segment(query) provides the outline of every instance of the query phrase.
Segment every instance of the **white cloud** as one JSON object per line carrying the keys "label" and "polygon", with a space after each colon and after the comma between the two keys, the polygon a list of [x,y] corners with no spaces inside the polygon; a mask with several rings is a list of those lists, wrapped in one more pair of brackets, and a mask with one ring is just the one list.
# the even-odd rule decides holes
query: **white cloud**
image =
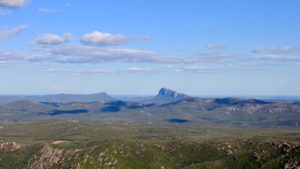
{"label": "white cloud", "polygon": [[113,73],[161,73],[161,72],[178,73],[190,72],[199,73],[206,73],[211,72],[211,70],[207,68],[195,66],[191,66],[187,67],[178,67],[170,69],[157,68],[149,67],[131,67],[120,69],[109,69],[105,68],[95,69],[80,69],[82,70],[74,69],[67,69],[59,67],[49,68],[38,68],[39,71],[43,71],[51,73],[59,73],[78,74],[94,74]]}
{"label": "white cloud", "polygon": [[38,11],[42,13],[56,13],[60,11],[56,9],[42,8],[38,8]]}
{"label": "white cloud", "polygon": [[240,56],[231,54],[224,53],[218,52],[197,52],[196,55],[199,56],[198,60],[200,60],[204,62],[231,62],[239,59]]}
{"label": "white cloud", "polygon": [[111,73],[151,73],[157,71],[157,69],[141,67],[128,67],[130,68],[120,69],[106,69],[100,68],[102,69],[97,69],[79,70],[76,69],[76,70],[60,68],[50,68],[45,70],[41,69],[38,70],[40,70],[52,73],[63,73],[80,74],[94,74]]}
{"label": "white cloud", "polygon": [[300,53],[300,46],[284,46],[286,47],[281,47],[265,48],[256,48],[251,51],[254,53],[266,53],[281,54],[287,54],[296,53]]}
{"label": "white cloud", "polygon": [[[206,57],[208,56],[202,57],[179,57],[167,56],[161,55],[151,51],[147,51],[134,49],[118,48],[101,48],[89,46],[77,45],[60,45],[56,46],[42,46],[39,50],[45,51],[58,58],[54,61],[62,62],[79,63],[88,63],[111,62],[120,62],[143,63],[147,63],[170,64],[190,64],[202,62],[213,62],[217,59],[212,56]],[[224,56],[218,56],[219,58]]]}
{"label": "white cloud", "polygon": [[49,34],[45,34],[37,38],[36,43],[39,45],[57,45],[67,42],[71,41],[72,37],[72,34],[68,33],[66,33],[63,35],[62,36],[55,34],[47,33]]}
{"label": "white cloud", "polygon": [[110,69],[99,69],[83,70],[75,70],[60,68],[50,68],[46,70],[46,72],[55,73],[66,73],[81,74],[92,74],[107,73],[115,73],[115,71]]}
{"label": "white cloud", "polygon": [[[68,63],[95,63],[112,62],[135,63],[145,63],[162,64],[164,69],[165,70],[175,72],[197,72],[199,73],[211,71],[205,67],[193,66],[196,64],[218,64],[222,66],[239,64],[244,63],[262,64],[266,63],[279,62],[283,64],[286,62],[300,62],[300,56],[270,55],[233,55],[217,53],[204,53],[198,57],[183,57],[165,56],[149,51],[121,48],[102,48],[90,46],[61,44],[61,43],[65,42],[63,36],[58,36],[61,38],[50,38],[51,40],[47,41],[47,45],[38,45],[37,51],[33,51],[36,53],[20,53],[16,52],[0,51],[0,61],[12,61],[45,62]],[[142,69],[133,67],[133,68],[126,70],[131,72],[138,71],[142,71]],[[181,65],[191,65],[186,67],[177,67]],[[143,69],[143,71],[154,71],[149,69]],[[60,44],[62,45],[51,45],[53,44]]]}
{"label": "white cloud", "polygon": [[63,45],[41,45],[38,50],[46,52],[46,54],[21,53],[5,51],[0,51],[0,61],[16,60],[33,62],[34,61],[56,62],[61,63],[90,63],[111,62],[132,62],[136,63],[141,62],[168,62],[167,58],[162,57],[158,56],[151,52],[132,49],[105,49],[94,47],[83,46]]}
{"label": "white cloud", "polygon": [[167,71],[180,73],[183,72],[187,72],[202,73],[206,73],[211,72],[211,69],[206,67],[202,67],[197,65],[184,66],[183,68],[182,66],[180,67],[172,65],[171,67],[167,66],[164,66],[168,69],[166,69]]}
{"label": "white cloud", "polygon": [[60,45],[58,46],[43,46],[39,48],[39,49],[48,53],[53,56],[54,61],[59,62],[82,63],[88,63],[111,62],[167,62],[168,58],[163,57],[159,56],[152,52],[140,50],[130,49],[126,49],[104,48],[100,48],[87,46],[75,45]]}
{"label": "white cloud", "polygon": [[124,44],[128,42],[129,40],[129,38],[120,34],[115,34],[105,33],[97,31],[93,31],[95,32],[88,33],[83,36],[81,40],[82,43],[86,45],[100,46],[104,46],[117,45]]}
{"label": "white cloud", "polygon": [[26,3],[28,1],[24,0],[0,0],[0,7],[14,8],[18,8],[23,7]]}
{"label": "white cloud", "polygon": [[27,29],[29,27],[26,25],[21,25],[14,28],[6,29],[0,29],[0,40],[3,40],[13,38],[15,37]]}
{"label": "white cloud", "polygon": [[14,60],[19,61],[42,61],[49,60],[52,58],[48,55],[44,55],[28,53],[21,53],[5,51],[0,51],[0,61],[10,61]]}
{"label": "white cloud", "polygon": [[280,61],[278,62],[287,61],[292,61],[290,62],[296,61],[300,61],[300,56],[290,56],[274,55],[265,55],[261,56],[257,56],[256,59],[268,61]]}
{"label": "white cloud", "polygon": [[185,67],[181,70],[187,71],[199,73],[203,73],[210,72],[210,69],[206,67],[195,66],[193,65],[191,66]]}
{"label": "white cloud", "polygon": [[135,73],[148,73],[160,71],[157,69],[145,67],[131,67],[126,69],[124,69],[120,71]]}
{"label": "white cloud", "polygon": [[[37,50],[41,51],[45,54],[38,54],[40,55],[29,53],[28,54],[12,53],[8,52],[11,57],[8,57],[8,54],[4,52],[0,53],[0,61],[2,53],[2,60],[11,60],[36,61],[52,62],[65,63],[90,63],[113,62],[117,62],[140,63],[147,63],[164,64],[168,65],[173,64],[191,64],[209,62],[220,62],[216,58],[212,56],[196,57],[182,57],[166,56],[154,53],[155,52],[141,50],[121,48],[100,48],[91,46],[77,45],[39,45]],[[217,56],[217,58],[223,57],[225,56]],[[224,63],[223,61],[219,63]]]}

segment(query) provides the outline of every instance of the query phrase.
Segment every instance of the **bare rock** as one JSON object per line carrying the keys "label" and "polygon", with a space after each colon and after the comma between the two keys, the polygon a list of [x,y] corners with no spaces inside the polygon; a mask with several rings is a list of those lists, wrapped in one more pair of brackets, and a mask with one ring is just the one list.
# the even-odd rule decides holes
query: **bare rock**
{"label": "bare rock", "polygon": [[21,146],[14,142],[4,142],[6,143],[1,143],[0,146],[0,151],[14,151],[20,148]]}
{"label": "bare rock", "polygon": [[[64,165],[67,160],[68,162],[68,159],[75,158],[76,158],[76,151],[72,151],[56,149],[53,148],[48,145],[45,145],[40,151],[37,156],[34,157],[29,163],[28,169],[46,169],[51,168],[58,165]],[[76,165],[75,164],[74,168],[80,168],[80,166]]]}

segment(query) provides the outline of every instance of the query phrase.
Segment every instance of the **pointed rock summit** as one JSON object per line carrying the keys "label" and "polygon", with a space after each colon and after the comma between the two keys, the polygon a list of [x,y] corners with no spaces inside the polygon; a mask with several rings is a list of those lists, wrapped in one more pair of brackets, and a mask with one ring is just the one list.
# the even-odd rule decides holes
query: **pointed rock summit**
{"label": "pointed rock summit", "polygon": [[181,93],[179,93],[173,90],[166,88],[161,88],[159,91],[159,92],[157,96],[160,97],[167,97],[179,99],[190,97],[188,95]]}

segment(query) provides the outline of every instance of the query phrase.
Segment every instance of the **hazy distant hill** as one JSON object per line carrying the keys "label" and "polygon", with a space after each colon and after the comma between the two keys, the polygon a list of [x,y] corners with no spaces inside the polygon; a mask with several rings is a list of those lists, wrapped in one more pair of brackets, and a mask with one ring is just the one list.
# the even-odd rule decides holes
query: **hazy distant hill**
{"label": "hazy distant hill", "polygon": [[91,102],[104,101],[108,101],[112,100],[112,97],[111,97],[105,93],[97,93],[95,94],[84,95],[76,94],[60,94],[54,95],[34,96],[0,96],[0,102],[4,102],[5,103],[17,101],[22,100],[30,101],[45,102],[65,103],[74,102]]}
{"label": "hazy distant hill", "polygon": [[138,102],[112,100],[107,94],[83,95],[59,95],[34,97],[24,101],[17,101],[0,105],[0,121],[9,121],[13,122],[24,121],[51,120],[58,121],[77,121],[120,124],[121,123],[164,124],[194,123],[197,124],[218,124],[252,126],[300,126],[300,103],[296,102],[276,101],[268,101],[253,99],[227,98],[201,98],[193,97],[164,88],[158,92],[158,95],[149,100]]}

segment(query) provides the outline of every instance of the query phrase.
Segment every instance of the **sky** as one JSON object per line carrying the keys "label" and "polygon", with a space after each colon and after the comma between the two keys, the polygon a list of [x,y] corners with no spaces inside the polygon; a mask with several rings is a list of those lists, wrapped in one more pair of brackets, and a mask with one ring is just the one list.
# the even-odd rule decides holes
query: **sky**
{"label": "sky", "polygon": [[0,94],[43,94],[74,93],[83,94],[101,92],[106,92],[113,95],[155,95],[161,87],[165,87],[191,95],[204,96],[300,96],[300,1],[296,0],[238,0],[130,0],[91,0],[87,1],[77,0],[0,0]]}

